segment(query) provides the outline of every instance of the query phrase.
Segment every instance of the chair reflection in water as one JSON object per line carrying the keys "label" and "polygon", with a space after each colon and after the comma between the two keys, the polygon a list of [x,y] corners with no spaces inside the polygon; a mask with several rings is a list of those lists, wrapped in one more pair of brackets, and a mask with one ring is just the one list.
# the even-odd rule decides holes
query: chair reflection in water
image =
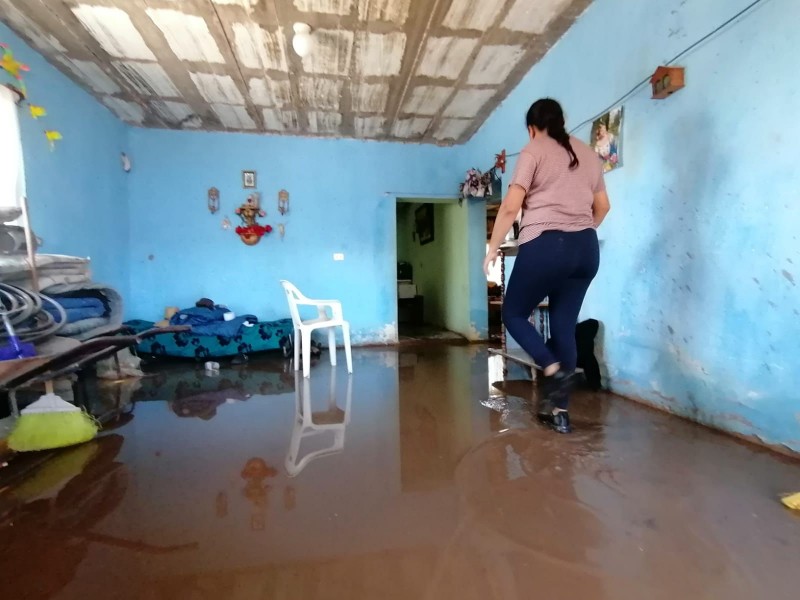
{"label": "chair reflection in water", "polygon": [[[341,452],[344,447],[346,426],[349,424],[352,398],[352,376],[347,377],[346,393],[344,409],[340,408],[336,401],[336,368],[331,368],[327,405],[325,410],[312,412],[312,399],[310,389],[311,379],[300,376],[299,372],[295,371],[295,420],[288,452],[285,461],[285,467],[289,477],[295,477],[314,460]],[[333,438],[332,443],[322,448],[309,452],[300,458],[300,449],[304,442],[313,442],[319,440],[325,440],[332,434]]]}

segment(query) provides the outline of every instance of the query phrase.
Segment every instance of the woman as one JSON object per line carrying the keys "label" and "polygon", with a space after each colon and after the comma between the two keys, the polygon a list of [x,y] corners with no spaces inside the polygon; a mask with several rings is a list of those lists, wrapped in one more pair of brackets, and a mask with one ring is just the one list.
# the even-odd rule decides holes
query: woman
{"label": "woman", "polygon": [[[521,208],[523,212],[519,237],[519,249],[503,305],[503,320],[508,332],[534,360],[544,373],[544,398],[537,409],[538,418],[560,433],[571,433],[568,409],[571,381],[577,359],[575,328],[584,297],[599,268],[599,245],[596,230],[611,209],[604,185],[602,163],[592,148],[567,134],[562,108],[554,99],[540,99],[531,106],[526,119],[530,142],[519,155],[510,187],[497,216],[484,266],[486,272],[495,261],[500,247]],[[546,344],[528,318],[544,298],[549,298],[551,340]]]}

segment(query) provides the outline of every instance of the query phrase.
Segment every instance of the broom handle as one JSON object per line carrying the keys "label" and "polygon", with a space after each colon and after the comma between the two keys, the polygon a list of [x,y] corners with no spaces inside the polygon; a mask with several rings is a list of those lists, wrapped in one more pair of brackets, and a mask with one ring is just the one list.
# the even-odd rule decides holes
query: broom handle
{"label": "broom handle", "polygon": [[22,210],[28,259],[30,264],[33,290],[32,291],[38,294],[40,291],[39,286],[38,271],[35,258],[34,238],[30,223],[27,197],[23,195],[22,202]]}

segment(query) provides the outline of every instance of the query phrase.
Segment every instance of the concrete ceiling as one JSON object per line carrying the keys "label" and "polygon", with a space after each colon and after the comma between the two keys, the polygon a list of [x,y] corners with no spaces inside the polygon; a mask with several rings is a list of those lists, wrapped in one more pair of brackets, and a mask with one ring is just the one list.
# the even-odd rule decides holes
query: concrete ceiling
{"label": "concrete ceiling", "polygon": [[[292,135],[363,138],[448,144],[465,142],[509,92],[575,20],[592,0],[0,0],[0,18],[61,70],[130,124],[148,127],[259,132]],[[302,59],[291,50],[292,24],[307,22],[313,29],[313,51]]]}

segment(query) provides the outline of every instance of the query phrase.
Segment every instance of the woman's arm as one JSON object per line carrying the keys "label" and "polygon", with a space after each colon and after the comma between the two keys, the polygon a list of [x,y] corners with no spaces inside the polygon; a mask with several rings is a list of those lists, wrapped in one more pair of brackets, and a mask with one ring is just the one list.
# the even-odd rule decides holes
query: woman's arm
{"label": "woman's arm", "polygon": [[526,193],[525,189],[522,186],[514,184],[510,188],[499,210],[495,221],[487,255],[484,265],[484,271],[488,273],[489,266],[493,263],[502,244],[513,224],[522,206]]}
{"label": "woman's arm", "polygon": [[594,199],[592,208],[595,228],[597,228],[601,225],[611,208],[609,199],[606,191],[604,190],[594,194]]}

